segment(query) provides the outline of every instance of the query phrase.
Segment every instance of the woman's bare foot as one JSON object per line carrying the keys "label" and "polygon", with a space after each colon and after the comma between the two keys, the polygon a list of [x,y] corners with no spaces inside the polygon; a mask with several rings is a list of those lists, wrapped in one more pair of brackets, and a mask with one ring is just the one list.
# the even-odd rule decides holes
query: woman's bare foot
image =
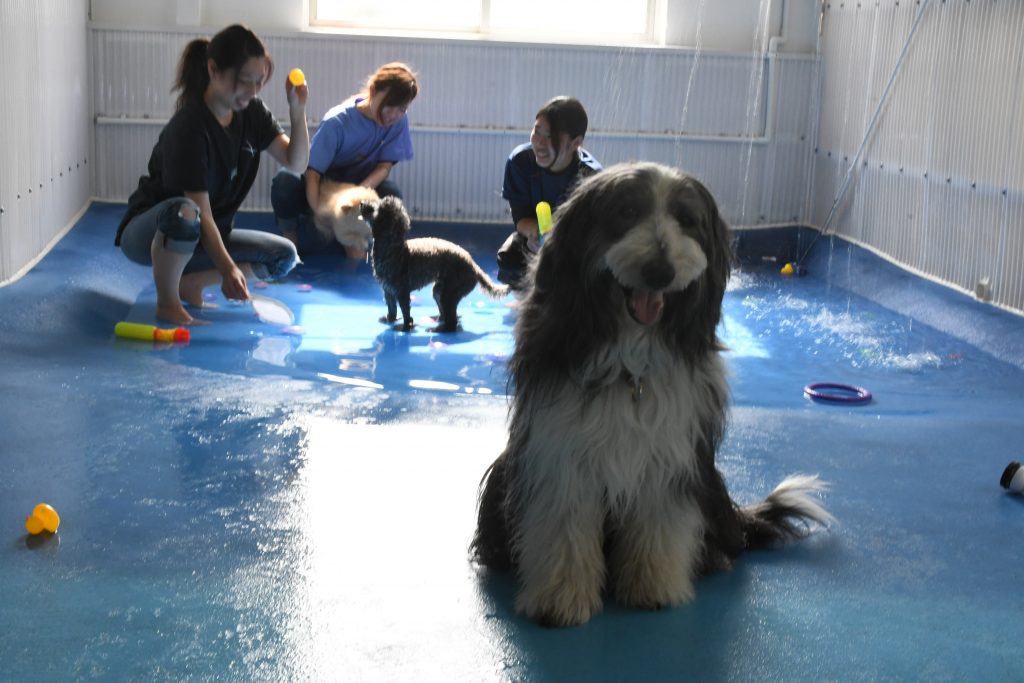
{"label": "woman's bare foot", "polygon": [[203,291],[206,286],[209,286],[209,278],[204,276],[204,274],[188,274],[181,277],[179,285],[179,297],[189,306],[195,308],[218,308],[217,304],[210,302],[205,302],[203,298]]}
{"label": "woman's bare foot", "polygon": [[180,303],[165,305],[158,304],[156,310],[156,318],[161,321],[171,323],[177,325],[191,325],[196,321],[184,308]]}

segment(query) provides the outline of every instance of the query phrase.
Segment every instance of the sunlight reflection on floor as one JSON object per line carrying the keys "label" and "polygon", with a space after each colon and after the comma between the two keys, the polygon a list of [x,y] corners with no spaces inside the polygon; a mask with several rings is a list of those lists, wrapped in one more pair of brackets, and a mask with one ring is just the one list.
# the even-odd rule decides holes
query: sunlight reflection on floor
{"label": "sunlight reflection on floor", "polygon": [[[466,554],[474,525],[477,484],[485,469],[503,448],[506,434],[501,426],[473,429],[410,424],[372,425],[345,424],[326,418],[310,418],[304,463],[297,481],[296,527],[305,529],[291,551],[302,555],[302,571],[295,578],[292,595],[285,602],[295,660],[289,668],[322,681],[342,670],[351,681],[370,673],[378,680],[389,668],[404,681],[420,672],[392,669],[429,661],[435,676],[449,658],[464,672],[468,662],[492,663],[478,672],[480,681],[497,677],[490,667],[509,653],[480,658],[480,647],[499,647],[506,639],[491,637],[492,621],[482,616],[494,611],[471,576],[475,572]],[[452,631],[466,632],[466,623],[476,623],[476,638],[450,638]],[[387,662],[388,651],[402,651],[402,658]],[[358,643],[374,646],[360,650]]]}

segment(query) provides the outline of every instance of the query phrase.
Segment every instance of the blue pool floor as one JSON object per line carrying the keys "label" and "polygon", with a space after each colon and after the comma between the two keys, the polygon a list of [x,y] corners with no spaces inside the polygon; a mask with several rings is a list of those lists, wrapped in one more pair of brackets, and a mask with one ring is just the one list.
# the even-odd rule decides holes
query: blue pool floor
{"label": "blue pool floor", "polygon": [[[904,273],[861,250],[825,239],[816,244],[807,278],[783,279],[774,265],[744,267],[731,280],[722,328],[733,387],[731,422],[718,463],[737,501],[754,502],[789,472],[818,473],[833,484],[824,501],[839,523],[796,544],[743,556],[733,570],[701,579],[693,603],[655,612],[629,611],[608,600],[604,612],[582,627],[549,631],[513,613],[514,580],[477,569],[467,559],[478,481],[504,445],[507,408],[504,362],[512,347],[513,306],[473,293],[461,306],[463,331],[446,337],[427,332],[433,305],[429,291],[418,292],[415,333],[396,333],[376,321],[385,309],[365,263],[351,272],[330,252],[309,259],[285,280],[253,292],[277,298],[295,311],[297,330],[266,325],[213,290],[208,326],[193,328],[191,344],[166,348],[113,337],[118,320],[151,321],[155,295],[148,269],[131,264],[111,244],[121,205],[95,204],[31,273],[0,291],[0,676],[13,681],[411,681],[1020,680],[1024,625],[1024,500],[998,487],[1005,464],[1024,455],[1024,320]],[[801,388],[817,380],[869,387],[875,399],[863,407],[809,402]],[[468,245],[488,271],[505,230],[481,225],[445,233]],[[45,540],[26,537],[23,519],[42,500],[54,505],[63,518],[58,534]]]}

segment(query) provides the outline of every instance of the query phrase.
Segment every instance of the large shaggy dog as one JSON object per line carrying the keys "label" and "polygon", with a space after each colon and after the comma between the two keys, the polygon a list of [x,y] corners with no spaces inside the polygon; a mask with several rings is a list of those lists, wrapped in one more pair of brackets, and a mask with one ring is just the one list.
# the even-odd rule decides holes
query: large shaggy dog
{"label": "large shaggy dog", "polygon": [[437,332],[452,332],[458,329],[458,303],[479,284],[489,296],[497,298],[508,293],[508,287],[494,283],[465,249],[449,241],[437,238],[419,238],[406,240],[411,225],[409,217],[400,200],[394,197],[386,197],[377,204],[363,204],[362,217],[371,225],[373,238],[372,262],[374,275],[382,286],[387,307],[387,314],[380,322],[393,322],[397,320],[397,309],[401,308],[403,318],[402,329],[408,331],[415,326],[410,311],[411,292],[433,283],[433,296],[439,309]]}
{"label": "large shaggy dog", "polygon": [[811,522],[827,523],[831,517],[811,494],[826,488],[816,477],[798,476],[785,479],[762,503],[741,508],[731,500],[714,458],[724,431],[728,392],[716,331],[732,258],[728,231],[709,192],[695,179],[658,164],[617,165],[582,182],[555,216],[555,228],[535,260],[532,287],[520,307],[510,371],[514,393],[507,448],[487,471],[480,495],[478,525],[471,549],[476,560],[487,567],[516,570],[520,585],[515,607],[530,617],[548,625],[581,625],[600,609],[605,590],[626,606],[655,609],[691,600],[699,574],[728,567],[739,552],[805,533]]}
{"label": "large shaggy dog", "polygon": [[354,249],[364,253],[368,250],[371,233],[369,226],[361,219],[360,206],[364,203],[373,203],[380,200],[375,190],[368,187],[346,183],[340,183],[324,179],[320,183],[320,200],[319,205],[313,215],[313,222],[318,231],[328,239],[332,238],[347,249]]}

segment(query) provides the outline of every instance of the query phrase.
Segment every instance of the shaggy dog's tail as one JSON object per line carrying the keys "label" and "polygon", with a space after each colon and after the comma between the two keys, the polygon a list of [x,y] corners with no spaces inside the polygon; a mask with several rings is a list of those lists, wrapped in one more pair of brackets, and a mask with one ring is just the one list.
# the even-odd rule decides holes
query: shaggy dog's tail
{"label": "shaggy dog's tail", "polygon": [[813,494],[826,491],[830,485],[815,476],[795,475],[786,478],[760,503],[744,506],[739,509],[746,541],[746,547],[752,549],[767,547],[778,541],[803,536],[809,533],[812,521],[826,527],[835,520]]}

